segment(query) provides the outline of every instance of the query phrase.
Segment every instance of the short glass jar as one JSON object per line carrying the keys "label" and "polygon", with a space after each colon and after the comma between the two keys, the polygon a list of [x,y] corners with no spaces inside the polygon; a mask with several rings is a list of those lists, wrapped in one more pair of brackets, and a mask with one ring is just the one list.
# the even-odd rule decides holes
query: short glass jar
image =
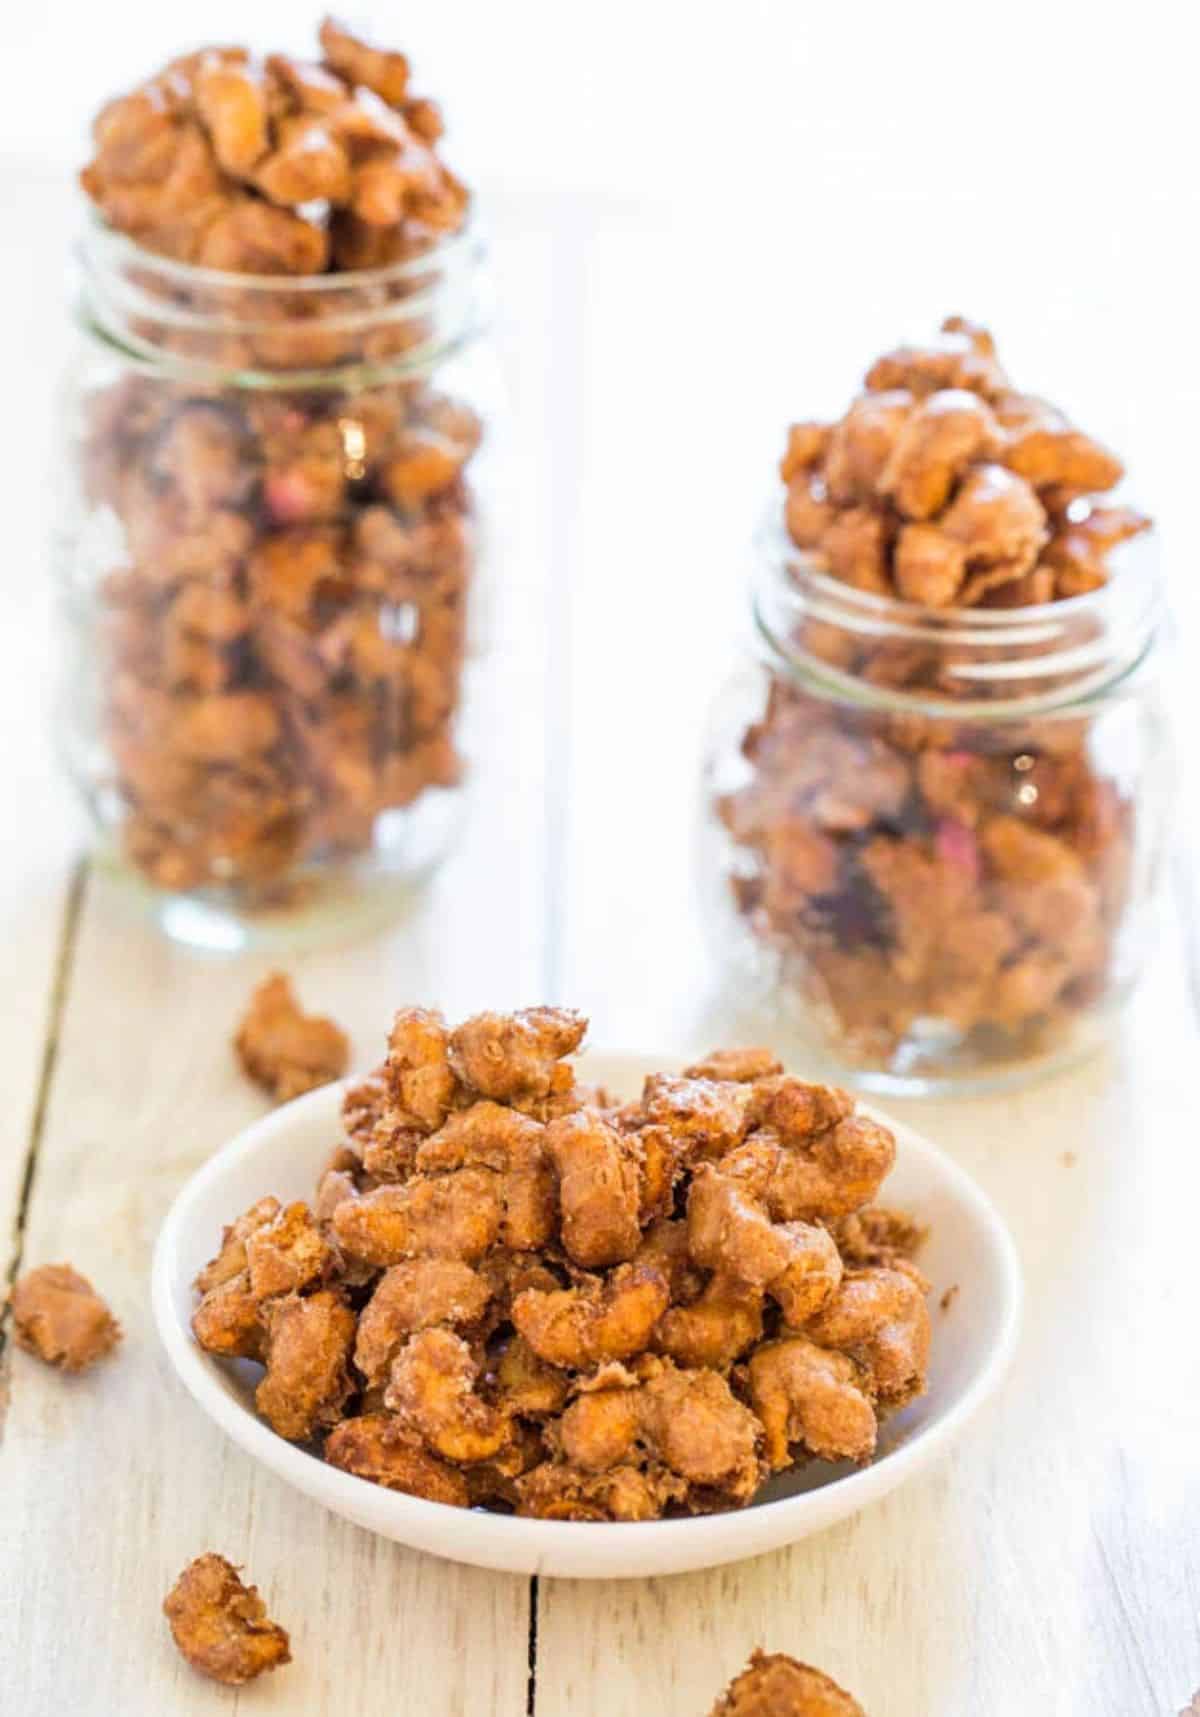
{"label": "short glass jar", "polygon": [[748,1010],[783,1012],[813,1055],[863,1086],[901,1094],[1001,1085],[1072,1058],[1098,1043],[1108,1018],[1128,995],[1144,963],[1171,773],[1165,706],[1158,673],[1165,619],[1154,538],[1139,537],[1112,553],[1113,578],[1102,590],[1036,607],[928,609],[855,589],[830,577],[789,539],[776,511],[759,535],[753,591],[754,657],[725,688],[715,709],[705,769],[702,862],[706,920]]}
{"label": "short glass jar", "polygon": [[458,820],[464,774],[461,732],[479,569],[481,443],[496,403],[496,373],[485,340],[484,245],[470,228],[386,269],[298,278],[221,273],[157,257],[94,220],[80,245],[79,350],[65,390],[62,440],[67,487],[56,551],[67,633],[58,726],[63,753],[118,871],[146,895],[171,935],[213,948],[293,942],[354,928],[394,910],[398,895],[439,858]]}

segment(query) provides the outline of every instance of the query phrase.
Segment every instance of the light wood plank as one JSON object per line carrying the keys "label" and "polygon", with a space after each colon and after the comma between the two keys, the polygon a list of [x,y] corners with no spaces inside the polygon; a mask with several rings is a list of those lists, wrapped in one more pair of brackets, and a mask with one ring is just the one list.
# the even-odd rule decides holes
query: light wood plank
{"label": "light wood plank", "polygon": [[[46,565],[54,496],[52,446],[55,390],[31,380],[20,389],[20,409],[0,411],[0,468],[22,476],[5,489],[6,574],[0,581],[0,733],[5,734],[0,788],[0,985],[4,996],[0,1054],[0,1087],[5,1092],[0,1118],[0,1290],[13,1260],[30,1136],[35,1126],[54,1006],[55,979],[68,928],[65,921],[72,874],[84,837],[69,791],[57,775],[49,726],[56,660],[53,592]],[[68,334],[58,295],[45,289],[45,274],[28,266],[28,234],[37,230],[50,278],[58,279],[66,243],[68,200],[60,180],[43,172],[4,176],[6,219],[0,232],[0,324],[15,347],[36,354],[50,376],[62,363]]]}
{"label": "light wood plank", "polygon": [[[146,1295],[150,1251],[161,1216],[182,1178],[261,1107],[232,1063],[227,1034],[246,992],[249,962],[197,962],[126,919],[100,886],[87,902],[26,1238],[27,1262],[68,1257],[108,1293],[128,1335],[118,1359],[89,1377],[69,1383],[18,1352],[13,1357],[0,1472],[0,1541],[14,1571],[0,1593],[2,1655],[31,1712],[56,1707],[100,1717],[124,1709],[208,1710],[213,1698],[170,1648],[157,1605],[184,1561],[210,1547],[246,1564],[295,1636],[295,1666],[262,1693],[267,1709],[323,1713],[392,1693],[400,1707],[433,1684],[441,1688],[445,1711],[469,1711],[472,1689],[483,1688],[499,1709],[515,1709],[525,1684],[526,1585],[422,1559],[338,1522],[261,1472],[221,1437],[178,1387],[158,1348]],[[347,1022],[377,1028],[394,996],[394,975],[367,965],[357,976],[358,1005]],[[304,964],[303,988],[323,1003],[340,985],[322,981],[323,956]],[[396,965],[409,954],[402,932],[387,945]],[[445,1642],[458,1636],[463,1654],[448,1660]]]}

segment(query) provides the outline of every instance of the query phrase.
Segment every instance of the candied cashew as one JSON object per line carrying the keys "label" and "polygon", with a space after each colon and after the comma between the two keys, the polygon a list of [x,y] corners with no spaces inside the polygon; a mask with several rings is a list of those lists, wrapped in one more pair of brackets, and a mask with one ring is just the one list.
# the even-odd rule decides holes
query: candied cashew
{"label": "candied cashew", "polygon": [[413,1259],[389,1268],[379,1280],[359,1316],[353,1361],[369,1386],[382,1382],[396,1354],[412,1334],[426,1327],[441,1326],[460,1328],[476,1324],[482,1317],[491,1298],[491,1287],[481,1275],[459,1260],[447,1258]]}
{"label": "candied cashew", "polygon": [[278,127],[278,147],[257,166],[254,177],[257,185],[273,203],[294,207],[321,200],[340,204],[348,199],[351,183],[350,165],[344,146],[321,119],[310,115],[301,115],[282,120]]}
{"label": "candied cashew", "polygon": [[269,133],[266,86],[262,73],[249,63],[231,61],[219,53],[203,55],[193,79],[197,111],[210,132],[216,157],[224,169],[236,175],[246,174],[269,148]]}
{"label": "candied cashew", "polygon": [[868,1206],[839,1221],[833,1230],[844,1261],[849,1268],[880,1264],[891,1265],[899,1259],[912,1259],[929,1231],[908,1212],[881,1206]]}
{"label": "candied cashew", "polygon": [[709,1717],[866,1717],[860,1704],[823,1673],[784,1654],[767,1655],[760,1648],[752,1653],[748,1667],[738,1675],[713,1707]]}
{"label": "candied cashew", "polygon": [[431,1454],[419,1439],[398,1417],[387,1413],[372,1413],[343,1420],[332,1429],[324,1444],[324,1458],[329,1464],[389,1489],[453,1506],[469,1507],[470,1499],[466,1479],[455,1467]]}
{"label": "candied cashew", "polygon": [[790,1144],[800,1145],[854,1115],[855,1103],[850,1093],[839,1087],[816,1084],[777,1071],[759,1078],[755,1087],[754,1124],[770,1126]]}
{"label": "candied cashew", "polygon": [[194,1287],[203,1294],[245,1271],[247,1266],[246,1240],[255,1230],[271,1222],[280,1214],[282,1207],[278,1199],[268,1196],[259,1200],[231,1224],[224,1226],[220,1251],[208,1262],[195,1278]]}
{"label": "candied cashew", "polygon": [[821,552],[833,576],[856,589],[871,593],[884,595],[889,593],[888,562],[891,528],[887,518],[865,506],[854,506],[836,514],[827,527],[821,539]]}
{"label": "candied cashew", "polygon": [[441,1458],[468,1465],[493,1458],[511,1440],[511,1420],[505,1408],[486,1401],[475,1392],[481,1367],[465,1341],[448,1329],[432,1328],[415,1333],[393,1361],[384,1404],[422,1437],[427,1446]]}
{"label": "candied cashew", "polygon": [[746,1364],[750,1402],[764,1428],[766,1456],[772,1470],[783,1470],[792,1464],[791,1447],[799,1443],[813,1457],[833,1461],[848,1459],[862,1463],[874,1454],[877,1432],[876,1414],[862,1384],[862,1375],[848,1355],[825,1348],[802,1336],[789,1336],[756,1349]]}
{"label": "candied cashew", "polygon": [[689,1484],[706,1491],[721,1492],[733,1500],[747,1500],[762,1478],[757,1450],[763,1433],[754,1415],[732,1395],[727,1383],[713,1371],[680,1369],[662,1362],[646,1379],[582,1393],[563,1414],[556,1436],[567,1467],[596,1473],[635,1462],[639,1448]]}
{"label": "candied cashew", "polygon": [[714,1050],[701,1060],[690,1065],[683,1070],[683,1078],[740,1083],[752,1082],[781,1074],[783,1070],[782,1064],[772,1050],[764,1047],[749,1047],[742,1049]]}
{"label": "candied cashew", "polygon": [[502,1244],[516,1251],[532,1250],[547,1244],[554,1234],[558,1212],[558,1190],[545,1127],[531,1117],[485,1098],[450,1115],[438,1131],[418,1146],[415,1162],[418,1173],[434,1173],[470,1166],[481,1166],[494,1171],[503,1211],[500,1233]]}
{"label": "candied cashew", "polygon": [[308,1206],[302,1202],[294,1202],[266,1222],[255,1224],[246,1235],[244,1246],[251,1293],[260,1300],[290,1292],[298,1292],[332,1275],[337,1256],[320,1231]]}
{"label": "candied cashew", "polygon": [[265,1302],[259,1313],[266,1330],[266,1372],[256,1391],[256,1408],[278,1434],[292,1441],[306,1441],[320,1427],[335,1424],[353,1388],[348,1365],[356,1327],[355,1315],[337,1291],[324,1289],[305,1297],[290,1295]]}
{"label": "candied cashew", "polygon": [[265,1347],[265,1332],[259,1315],[262,1302],[251,1290],[248,1272],[243,1272],[223,1280],[207,1291],[192,1313],[191,1328],[198,1343],[204,1350],[224,1357],[263,1358]]}
{"label": "candied cashew", "polygon": [[991,871],[1004,884],[1013,885],[1007,890],[1006,907],[1028,932],[1046,939],[1049,944],[1069,947],[1076,938],[1090,934],[1096,927],[1099,903],[1096,887],[1088,878],[1084,862],[1071,845],[1059,837],[1032,827],[1016,816],[999,816],[988,819],[980,833],[980,843]]}
{"label": "candied cashew", "polygon": [[181,1573],[162,1605],[179,1652],[196,1671],[227,1685],[238,1686],[291,1661],[289,1637],[286,1630],[269,1620],[257,1587],[244,1585],[236,1568],[223,1557],[210,1551],[194,1560]]}
{"label": "candied cashew", "polygon": [[954,486],[970,463],[982,457],[994,457],[1000,450],[999,427],[988,405],[976,395],[963,389],[944,389],[929,395],[913,410],[900,430],[878,481],[878,493],[891,497],[901,512],[910,520],[927,520],[941,511],[948,501]]}
{"label": "candied cashew", "polygon": [[431,1133],[442,1125],[454,1104],[457,1094],[457,1083],[449,1061],[450,1034],[440,1013],[422,1008],[405,1008],[396,1014],[388,1040],[388,1055],[383,1070],[386,1081],[400,1107]]}
{"label": "candied cashew", "polygon": [[640,1428],[639,1395],[636,1387],[595,1390],[581,1395],[563,1412],[556,1429],[556,1440],[567,1463],[585,1472],[602,1472],[627,1462],[634,1456]]}
{"label": "candied cashew", "polygon": [[560,1414],[566,1401],[569,1385],[562,1371],[539,1358],[522,1336],[514,1333],[506,1339],[491,1365],[497,1397],[512,1415],[540,1419]]}
{"label": "candied cashew", "polygon": [[282,1103],[339,1077],[345,1072],[349,1057],[349,1043],[344,1033],[329,1018],[302,1013],[289,978],[276,972],[257,986],[234,1038],[235,1049],[246,1073]]}
{"label": "candied cashew", "polygon": [[726,1371],[743,1353],[763,1336],[763,1291],[734,1277],[715,1274],[699,1296],[685,1304],[673,1304],[661,1317],[654,1339],[654,1348],[683,1366]]}
{"label": "candied cashew", "polygon": [[965,389],[979,394],[986,399],[995,398],[1007,389],[1007,378],[996,360],[991,338],[986,332],[958,318],[947,318],[937,342],[927,347],[902,346],[878,359],[870,368],[865,379],[867,388],[874,391],[888,391],[904,388],[918,396],[948,389]]}
{"label": "candied cashew", "polygon": [[789,535],[798,548],[810,550],[818,548],[837,515],[837,510],[826,494],[823,486],[806,474],[793,479],[788,488],[785,504],[785,521]]}
{"label": "candied cashew", "polygon": [[1150,519],[1132,509],[1124,507],[1093,507],[1084,519],[1069,520],[1054,530],[1037,571],[1051,581],[1051,595],[1063,598],[1081,595],[1102,587],[1109,577],[1108,555],[1120,544],[1151,529]]}
{"label": "candied cashew", "polygon": [[1047,539],[1046,516],[1033,488],[1023,478],[995,462],[973,467],[939,522],[944,535],[963,545],[970,568],[975,568],[975,588],[985,588],[989,582],[1019,577],[1031,569]]}
{"label": "candied cashew", "polygon": [[497,1242],[502,1214],[496,1174],[481,1168],[466,1168],[460,1171],[432,1177],[415,1177],[402,1185],[385,1184],[355,1200],[337,1205],[331,1225],[338,1244],[346,1253],[368,1264],[387,1266],[420,1256],[457,1258],[470,1263],[479,1259]]}
{"label": "candied cashew", "polygon": [[517,1481],[518,1513],[532,1518],[581,1521],[639,1521],[659,1519],[668,1503],[681,1501],[687,1494],[687,1483],[663,1467],[617,1466],[603,1473],[591,1474],[557,1462],[545,1462]]}
{"label": "candied cashew", "polygon": [[319,28],[319,41],[326,63],[352,85],[363,85],[390,105],[399,106],[405,101],[409,78],[409,63],[403,54],[378,48],[353,34],[332,17],[326,17]]}
{"label": "candied cashew", "polygon": [[640,1421],[643,1438],[662,1463],[691,1485],[719,1493],[732,1502],[748,1502],[762,1479],[762,1467],[758,1452],[763,1432],[754,1414],[734,1397],[726,1381],[711,1370],[679,1369],[668,1363],[638,1389]]}
{"label": "candied cashew", "polygon": [[629,1358],[646,1350],[658,1320],[669,1304],[669,1288],[663,1271],[654,1264],[635,1263],[618,1266],[605,1281],[593,1280],[583,1286],[549,1292],[531,1289],[517,1295],[512,1306],[513,1323],[535,1353],[554,1366],[584,1371],[610,1360]]}
{"label": "candied cashew", "polygon": [[823,477],[830,498],[841,507],[872,500],[902,435],[913,407],[913,396],[905,389],[864,394],[854,401],[845,415],[829,432],[823,467]]}
{"label": "candied cashew", "polygon": [[450,1063],[461,1080],[479,1094],[502,1102],[546,1096],[551,1090],[558,1061],[577,1050],[587,1029],[587,1019],[572,1010],[545,1007],[527,1009],[511,1014],[485,1012],[472,1017],[454,1031],[450,1041]]}
{"label": "candied cashew", "polygon": [[801,422],[790,425],[786,451],[780,462],[780,474],[784,482],[789,484],[798,473],[809,471],[823,460],[829,443],[830,429],[829,425],[812,422]]}
{"label": "candied cashew", "polygon": [[839,1288],[808,1323],[807,1332],[813,1341],[849,1354],[869,1381],[869,1391],[876,1400],[889,1406],[902,1405],[925,1388],[930,1339],[930,1325],[923,1287],[907,1271],[895,1268],[872,1267],[845,1273]]}
{"label": "candied cashew", "polygon": [[298,214],[247,196],[231,198],[227,208],[209,224],[200,239],[195,260],[207,268],[262,275],[305,276],[324,272],[328,259],[328,237],[322,228]]}
{"label": "candied cashew", "polygon": [[896,543],[894,569],[897,591],[904,600],[930,607],[944,607],[952,605],[962,590],[967,568],[967,549],[964,543],[950,538],[938,524],[908,524],[901,529]]}
{"label": "candied cashew", "polygon": [[585,1109],[552,1122],[546,1131],[546,1149],[557,1171],[563,1247],[575,1263],[589,1269],[630,1260],[641,1243],[640,1211],[641,1197],[638,1153],[632,1141],[607,1124],[597,1113]]}
{"label": "candied cashew", "polygon": [[647,1077],[642,1096],[642,1113],[649,1124],[663,1127],[678,1142],[685,1160],[717,1159],[744,1137],[751,1120],[755,1097],[751,1087],[698,1078],[678,1077],[660,1074]]}
{"label": "candied cashew", "polygon": [[1039,399],[1017,396],[1000,416],[1007,429],[1007,444],[1003,452],[1004,463],[1039,489],[1058,488],[1082,495],[1106,491],[1114,487],[1125,473],[1121,461],[1100,443],[1072,427],[1063,414]]}
{"label": "candied cashew", "polygon": [[90,1282],[67,1264],[47,1264],[28,1271],[13,1286],[11,1298],[14,1337],[19,1347],[66,1373],[83,1372],[110,1352],[121,1339],[122,1329]]}
{"label": "candied cashew", "polygon": [[835,1244],[825,1228],[800,1221],[773,1221],[760,1198],[757,1178],[748,1171],[746,1159],[756,1149],[753,1142],[741,1148],[743,1173],[735,1180],[718,1168],[702,1164],[694,1176],[688,1199],[688,1234],[690,1255],[697,1263],[766,1292],[778,1302],[785,1324],[799,1328],[835,1289],[841,1277],[841,1262]]}
{"label": "candied cashew", "polygon": [[[776,1222],[827,1220],[843,1216],[871,1201],[895,1163],[895,1138],[888,1128],[856,1112],[839,1115],[831,1108],[829,1121],[814,1128],[809,1123],[809,1099],[800,1082],[783,1086],[766,1107],[761,1130],[719,1163],[720,1173],[738,1179],[746,1178]],[[846,1093],[829,1093],[843,1099]]]}
{"label": "candied cashew", "polygon": [[668,1281],[671,1306],[690,1303],[700,1296],[705,1284],[705,1274],[692,1260],[689,1249],[687,1219],[658,1218],[646,1231],[634,1262],[651,1266],[661,1271]]}

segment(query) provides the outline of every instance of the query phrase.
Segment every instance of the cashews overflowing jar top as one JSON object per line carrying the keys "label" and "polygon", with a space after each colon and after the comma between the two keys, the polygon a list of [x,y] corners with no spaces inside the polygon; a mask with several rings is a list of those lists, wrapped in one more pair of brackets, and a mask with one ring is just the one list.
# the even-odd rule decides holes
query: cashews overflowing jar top
{"label": "cashews overflowing jar top", "polygon": [[465,190],[440,159],[438,109],[412,93],[404,56],[368,46],[327,19],[314,63],[223,48],[193,53],[103,109],[94,124],[95,156],[80,176],[91,207],[79,249],[81,354],[73,366],[68,399],[68,513],[57,547],[69,631],[59,726],[65,758],[119,867],[142,885],[171,933],[212,946],[290,939],[348,917],[378,915],[395,897],[395,885],[430,867],[453,831],[463,778],[462,713],[478,569],[479,473],[496,386],[486,346],[483,250]]}
{"label": "cashews overflowing jar top", "polygon": [[861,393],[838,423],[793,425],[781,467],[784,489],[758,532],[753,588],[754,658],[723,689],[714,712],[705,770],[701,864],[713,944],[748,1006],[784,1010],[812,1052],[868,1087],[901,1092],[1002,1083],[1075,1056],[1096,1043],[1142,967],[1171,770],[1159,671],[1164,612],[1152,522],[1109,495],[1124,474],[1120,461],[1044,401],[1019,392],[1000,366],[987,331],[952,317],[930,347],[902,347],[872,365]]}

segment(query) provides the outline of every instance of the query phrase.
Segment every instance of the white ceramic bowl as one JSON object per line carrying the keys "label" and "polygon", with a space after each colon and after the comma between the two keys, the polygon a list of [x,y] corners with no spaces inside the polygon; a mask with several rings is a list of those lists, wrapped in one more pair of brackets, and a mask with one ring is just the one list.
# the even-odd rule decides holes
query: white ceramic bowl
{"label": "white ceramic bowl", "polygon": [[[198,1403],[235,1442],[283,1479],[331,1510],[366,1528],[428,1553],[498,1570],[590,1578],[656,1575],[698,1569],[746,1558],[789,1544],[860,1509],[942,1456],[1001,1378],[1016,1343],[1021,1295],[1019,1263],[1011,1240],[995,1208],[964,1171],[913,1131],[888,1117],[898,1139],[897,1163],[885,1189],[887,1202],[910,1208],[932,1229],[920,1262],[932,1281],[934,1336],[928,1393],[884,1425],[877,1461],[863,1470],[817,1463],[771,1481],[755,1505],[737,1512],[638,1524],[541,1521],[446,1506],[387,1490],[332,1467],[275,1434],[253,1411],[253,1388],[259,1369],[245,1362],[222,1362],[203,1352],[191,1338],[192,1279],[216,1248],[222,1226],[266,1193],[285,1200],[311,1197],[320,1166],[339,1136],[340,1086],[328,1086],[283,1107],[243,1131],[208,1161],[177,1195],[159,1234],[153,1266],[153,1304],[160,1335],[179,1376]],[[668,1057],[592,1052],[580,1058],[581,1075],[621,1095],[635,1095],[646,1072],[678,1065]],[[938,1309],[938,1299],[951,1286],[959,1290],[945,1316]]]}

